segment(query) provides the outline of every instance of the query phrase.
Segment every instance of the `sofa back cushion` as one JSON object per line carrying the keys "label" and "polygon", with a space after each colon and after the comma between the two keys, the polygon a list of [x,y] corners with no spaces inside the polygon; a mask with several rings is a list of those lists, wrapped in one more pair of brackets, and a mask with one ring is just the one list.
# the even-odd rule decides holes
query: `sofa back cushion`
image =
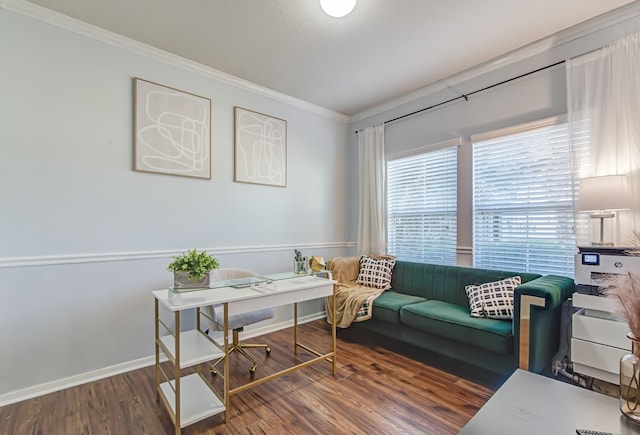
{"label": "sofa back cushion", "polygon": [[422,297],[431,300],[438,300],[459,305],[468,308],[469,304],[467,295],[465,291],[465,285],[476,285],[499,280],[514,276],[520,276],[523,283],[541,277],[537,274],[502,271],[455,266],[448,266],[409,262],[397,261],[394,270],[391,283],[392,289],[396,292]]}

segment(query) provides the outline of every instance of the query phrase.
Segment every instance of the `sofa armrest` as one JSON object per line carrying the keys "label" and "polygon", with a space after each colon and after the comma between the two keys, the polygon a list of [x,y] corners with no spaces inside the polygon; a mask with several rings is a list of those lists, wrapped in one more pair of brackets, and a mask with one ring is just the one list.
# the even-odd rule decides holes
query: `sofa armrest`
{"label": "sofa armrest", "polygon": [[[522,284],[515,289],[515,301],[517,302],[522,295],[532,296],[541,298],[545,300],[545,304],[543,309],[553,309],[558,307],[573,294],[574,288],[574,280],[570,278],[566,277],[552,275],[548,275],[527,282]],[[519,303],[517,306],[519,310]]]}
{"label": "sofa armrest", "polygon": [[[518,366],[533,372],[539,373],[550,366],[551,360],[558,350],[560,339],[561,309],[563,304],[572,294],[574,290],[574,281],[570,278],[551,275],[547,275],[525,283],[516,288],[514,294],[514,314],[513,331],[516,348],[524,361],[520,361]],[[540,298],[541,304],[532,303],[528,313],[521,313],[522,300],[523,296],[530,296]],[[528,341],[526,336],[521,337],[521,319],[524,319],[523,325],[528,325],[529,332]]]}

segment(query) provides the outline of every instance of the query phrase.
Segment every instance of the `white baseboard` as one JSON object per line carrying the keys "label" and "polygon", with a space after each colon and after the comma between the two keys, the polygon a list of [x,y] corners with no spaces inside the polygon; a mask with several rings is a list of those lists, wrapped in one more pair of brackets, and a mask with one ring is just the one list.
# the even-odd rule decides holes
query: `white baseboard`
{"label": "white baseboard", "polygon": [[[37,385],[0,395],[0,407],[72,387],[103,379],[130,371],[146,367],[155,364],[155,356],[150,356],[107,367],[97,370]],[[241,334],[242,339],[246,339],[270,333],[293,326],[293,319],[245,331]],[[326,317],[326,312],[320,312],[298,318],[298,324],[302,324],[321,319]]]}
{"label": "white baseboard", "polygon": [[46,394],[98,380],[148,366],[154,364],[155,360],[155,356],[151,356],[107,367],[97,370],[53,381],[29,387],[23,389],[0,395],[0,407]]}

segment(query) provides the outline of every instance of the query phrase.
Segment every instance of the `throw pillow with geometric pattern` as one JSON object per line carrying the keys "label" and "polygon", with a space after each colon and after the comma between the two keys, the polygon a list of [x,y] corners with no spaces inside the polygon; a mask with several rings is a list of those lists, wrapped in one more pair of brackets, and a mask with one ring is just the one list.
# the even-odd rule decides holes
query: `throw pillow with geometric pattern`
{"label": "throw pillow with geometric pattern", "polygon": [[477,285],[469,285],[465,287],[469,302],[472,317],[483,317],[495,319],[513,319],[514,297],[514,289],[521,284],[521,277],[515,276],[498,281]]}
{"label": "throw pillow with geometric pattern", "polygon": [[356,282],[361,285],[385,290],[391,288],[390,281],[391,283],[392,272],[396,262],[396,259],[375,259],[363,254],[360,258],[360,264],[358,277]]}

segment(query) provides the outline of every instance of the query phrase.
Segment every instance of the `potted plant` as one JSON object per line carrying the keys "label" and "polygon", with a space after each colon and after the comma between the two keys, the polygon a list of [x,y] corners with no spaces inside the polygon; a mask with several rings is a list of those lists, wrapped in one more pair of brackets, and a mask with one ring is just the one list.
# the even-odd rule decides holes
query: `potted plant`
{"label": "potted plant", "polygon": [[209,274],[211,270],[219,268],[219,261],[211,256],[205,251],[198,253],[195,248],[182,255],[174,257],[174,261],[168,265],[167,270],[174,272],[174,288],[195,288],[208,287],[210,280]]}

